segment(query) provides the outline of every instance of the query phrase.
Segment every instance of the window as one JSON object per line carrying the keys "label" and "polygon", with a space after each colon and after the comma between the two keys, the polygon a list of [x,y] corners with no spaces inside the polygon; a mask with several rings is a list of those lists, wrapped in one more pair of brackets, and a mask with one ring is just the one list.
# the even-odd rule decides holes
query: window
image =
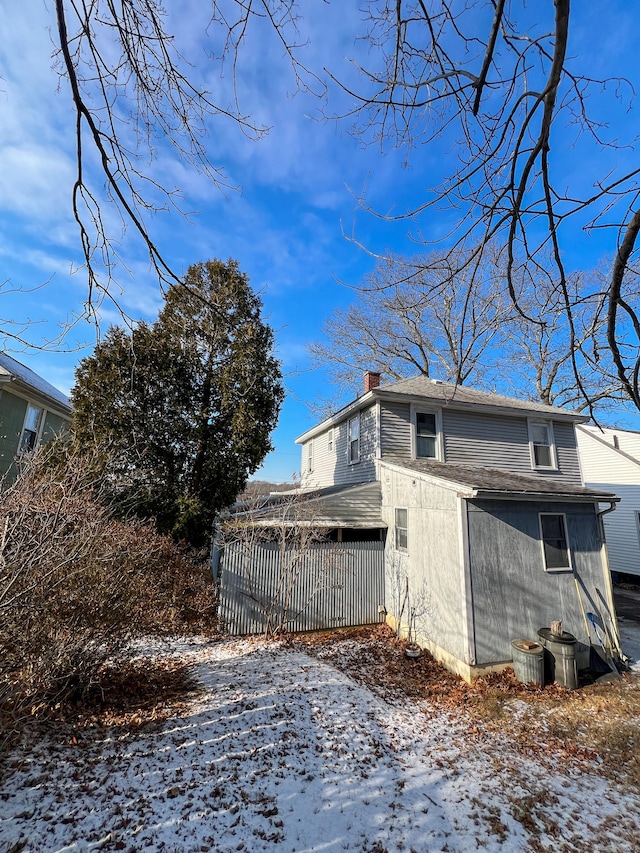
{"label": "window", "polygon": [[407,551],[408,543],[408,528],[407,509],[403,508],[395,508],[395,546],[396,550]]}
{"label": "window", "polygon": [[348,421],[348,460],[350,464],[359,462],[360,458],[360,419],[359,414]]}
{"label": "window", "polygon": [[307,447],[307,470],[309,473],[313,471],[313,440],[309,440]]}
{"label": "window", "polygon": [[328,450],[330,453],[334,451],[334,431],[335,430],[331,429],[328,432]]}
{"label": "window", "polygon": [[42,413],[42,409],[29,405],[28,406],[23,429],[19,445],[19,453],[26,453],[34,449],[37,443]]}
{"label": "window", "polygon": [[566,518],[564,514],[541,513],[539,517],[545,571],[552,571],[571,570],[572,566],[569,546],[566,529]]}
{"label": "window", "polygon": [[435,413],[416,412],[416,458],[437,458],[437,432],[436,417]]}
{"label": "window", "polygon": [[532,464],[534,468],[556,468],[555,459],[554,444],[552,424],[548,421],[529,421],[529,436],[532,459]]}

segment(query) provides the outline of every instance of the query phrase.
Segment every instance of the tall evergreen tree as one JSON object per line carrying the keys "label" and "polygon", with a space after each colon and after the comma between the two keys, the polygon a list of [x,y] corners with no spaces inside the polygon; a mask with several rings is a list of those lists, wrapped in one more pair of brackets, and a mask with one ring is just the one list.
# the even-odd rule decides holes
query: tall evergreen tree
{"label": "tall evergreen tree", "polygon": [[80,362],[72,395],[73,406],[72,433],[80,445],[96,441],[106,446],[104,474],[121,509],[145,517],[155,517],[158,529],[197,546],[207,541],[216,512],[233,501],[271,448],[270,435],[275,426],[284,394],[279,363],[273,356],[274,339],[272,329],[261,319],[261,302],[235,261],[210,260],[190,266],[183,283],[168,289],[164,305],[155,324],[140,323],[131,333],[112,326],[93,354]]}

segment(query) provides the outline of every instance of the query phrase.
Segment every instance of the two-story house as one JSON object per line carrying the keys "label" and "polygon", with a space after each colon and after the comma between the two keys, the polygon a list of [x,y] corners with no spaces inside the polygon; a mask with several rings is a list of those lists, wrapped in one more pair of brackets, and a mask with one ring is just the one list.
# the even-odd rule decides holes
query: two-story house
{"label": "two-story house", "polygon": [[603,513],[615,507],[616,497],[612,493],[585,488],[579,464],[575,427],[587,418],[558,408],[437,382],[422,376],[380,387],[380,374],[367,373],[364,394],[296,439],[302,450],[302,488],[313,490],[320,505],[324,494],[332,502],[326,525],[347,531],[346,517],[365,519],[367,529],[385,531],[386,607],[390,623],[401,621],[417,641],[451,669],[467,678],[509,663],[512,639],[537,639],[537,630],[558,619],[579,640],[583,653],[578,663],[585,665],[589,631],[585,611],[599,614],[613,636],[617,630],[602,522]]}
{"label": "two-story house", "polygon": [[15,462],[23,455],[67,428],[71,415],[71,401],[60,391],[29,368],[5,353],[0,353],[0,478],[12,480],[16,473]]}

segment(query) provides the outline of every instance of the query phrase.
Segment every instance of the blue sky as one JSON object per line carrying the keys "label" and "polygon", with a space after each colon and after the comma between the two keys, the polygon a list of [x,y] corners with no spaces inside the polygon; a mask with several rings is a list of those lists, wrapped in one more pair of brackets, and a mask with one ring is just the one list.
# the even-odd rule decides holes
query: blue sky
{"label": "blue sky", "polygon": [[[223,165],[230,184],[240,189],[223,194],[197,175],[189,174],[162,147],[150,170],[183,190],[189,221],[175,214],[160,214],[148,221],[156,243],[178,273],[197,260],[235,257],[263,299],[265,317],[275,330],[288,394],[274,438],[275,449],[256,476],[282,482],[299,470],[300,458],[294,439],[315,421],[306,404],[331,394],[324,371],[310,369],[305,345],[322,337],[322,324],[336,307],[345,307],[354,297],[352,288],[375,263],[371,253],[414,251],[417,232],[436,242],[445,232],[446,218],[431,215],[419,222],[388,223],[359,209],[356,198],[366,185],[368,201],[380,212],[401,212],[424,199],[425,189],[433,184],[442,158],[456,156],[448,141],[416,149],[407,168],[401,152],[382,154],[376,145],[366,148],[348,132],[349,126],[321,120],[322,101],[298,92],[279,47],[264,29],[249,38],[240,68],[239,91],[243,109],[272,128],[261,142],[250,141],[231,123],[215,122],[206,141],[213,163]],[[74,176],[73,121],[67,84],[52,71],[50,27],[54,24],[52,2],[33,0],[26,4],[4,4],[0,30],[0,282],[4,282],[0,315],[36,347],[55,337],[62,326],[82,314],[87,284],[82,270],[69,274],[80,261],[77,229],[72,219],[70,197]],[[640,15],[628,2],[611,3],[605,17],[600,3],[586,3],[572,30],[571,52],[586,56],[592,75],[625,74],[639,82],[634,42]],[[364,49],[354,38],[363,29],[358,3],[303,3],[302,39],[310,39],[304,55],[309,66],[334,68],[345,78],[353,74],[345,58]],[[161,295],[143,250],[130,231],[120,237],[123,262],[117,276],[119,302],[132,317],[153,319],[161,305]],[[63,348],[43,351],[5,344],[12,354],[68,393],[77,361],[92,351],[97,330],[85,320],[78,320],[66,336]],[[217,67],[205,62],[204,3],[188,0],[174,6],[177,39],[195,65],[194,72],[225,98],[228,94],[228,75],[221,79]],[[566,147],[566,171],[588,179],[594,166],[604,173],[609,168],[597,158],[629,159],[636,155],[632,149],[614,154],[572,145],[570,127],[559,142]],[[598,234],[580,235],[567,248],[571,265],[590,267],[614,247]],[[602,115],[628,128],[637,123],[635,108],[609,115],[609,103],[602,101]],[[105,303],[101,311],[101,329],[118,320],[118,313]],[[123,230],[116,216],[107,210],[108,225],[116,236]],[[330,100],[328,110],[339,109],[345,101]]]}

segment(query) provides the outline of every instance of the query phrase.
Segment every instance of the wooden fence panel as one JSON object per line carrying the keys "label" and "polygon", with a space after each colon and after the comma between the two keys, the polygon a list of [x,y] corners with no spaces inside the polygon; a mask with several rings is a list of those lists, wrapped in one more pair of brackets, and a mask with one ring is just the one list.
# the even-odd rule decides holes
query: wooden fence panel
{"label": "wooden fence panel", "polygon": [[253,545],[250,549],[237,542],[224,548],[220,565],[220,617],[222,627],[233,635],[263,633],[268,621],[272,627],[285,624],[288,631],[306,631],[377,623],[382,619],[378,606],[384,604],[384,545],[380,542],[351,542],[347,543],[316,543],[303,554],[290,550],[282,554],[276,544]]}

